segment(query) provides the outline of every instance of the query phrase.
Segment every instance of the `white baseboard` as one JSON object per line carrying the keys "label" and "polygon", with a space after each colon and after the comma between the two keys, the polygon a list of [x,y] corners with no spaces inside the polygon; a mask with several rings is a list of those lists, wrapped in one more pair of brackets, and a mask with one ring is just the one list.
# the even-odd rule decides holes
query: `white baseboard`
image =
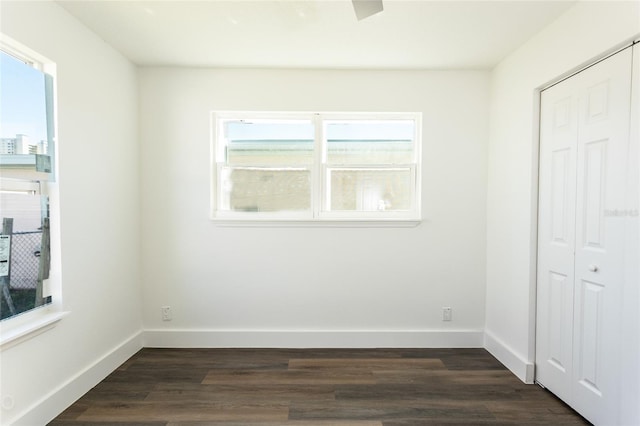
{"label": "white baseboard", "polygon": [[46,424],[58,415],[102,380],[143,347],[142,331],[135,334],[110,351],[56,389],[51,392],[15,418],[11,424],[18,426],[22,425],[29,426]]}
{"label": "white baseboard", "polygon": [[384,347],[409,348],[483,348],[483,332],[479,330],[445,331],[322,331],[218,330],[167,330],[158,329],[144,331],[144,347],[173,348],[222,348],[226,347],[283,348],[380,348]]}
{"label": "white baseboard", "polygon": [[489,331],[485,331],[484,348],[503,364],[521,380],[525,383],[530,384],[534,383],[534,363],[528,361],[513,350]]}

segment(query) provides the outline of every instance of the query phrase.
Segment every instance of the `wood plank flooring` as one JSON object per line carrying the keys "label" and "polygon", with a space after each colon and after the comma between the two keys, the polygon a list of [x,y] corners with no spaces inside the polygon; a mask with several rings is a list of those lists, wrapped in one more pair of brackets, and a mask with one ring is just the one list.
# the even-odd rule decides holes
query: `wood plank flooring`
{"label": "wood plank flooring", "polygon": [[157,349],[145,348],[135,355],[50,423],[55,426],[69,425],[98,426],[202,426],[206,425],[233,426],[245,425],[350,426],[467,425],[589,425],[586,421],[549,392],[535,385],[525,385],[484,349]]}

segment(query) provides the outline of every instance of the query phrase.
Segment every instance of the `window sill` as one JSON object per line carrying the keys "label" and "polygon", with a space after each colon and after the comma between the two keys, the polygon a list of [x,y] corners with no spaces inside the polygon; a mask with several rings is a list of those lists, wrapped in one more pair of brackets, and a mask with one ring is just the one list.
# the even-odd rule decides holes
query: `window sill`
{"label": "window sill", "polygon": [[[14,318],[19,324],[2,324],[0,327],[0,351],[3,351],[13,346],[30,339],[40,334],[53,328],[63,318],[69,314],[69,312],[63,311],[54,311],[56,312],[36,313],[34,311],[35,316],[31,318],[26,317],[29,313],[25,314],[24,318]],[[4,321],[13,321],[10,319]]]}
{"label": "window sill", "polygon": [[320,228],[324,227],[345,228],[408,228],[417,227],[421,222],[421,220],[395,219],[385,219],[387,220],[373,219],[369,220],[363,219],[355,220],[333,219],[311,220],[281,219],[259,219],[229,218],[212,218],[215,225],[223,227],[297,227]]}

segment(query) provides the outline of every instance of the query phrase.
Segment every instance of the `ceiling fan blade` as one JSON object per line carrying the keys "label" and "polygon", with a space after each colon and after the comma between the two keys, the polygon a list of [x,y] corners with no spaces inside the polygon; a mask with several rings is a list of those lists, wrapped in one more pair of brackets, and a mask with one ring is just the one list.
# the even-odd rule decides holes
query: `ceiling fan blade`
{"label": "ceiling fan blade", "polygon": [[382,0],[352,0],[353,5],[356,16],[359,21],[382,11],[383,11],[383,4]]}

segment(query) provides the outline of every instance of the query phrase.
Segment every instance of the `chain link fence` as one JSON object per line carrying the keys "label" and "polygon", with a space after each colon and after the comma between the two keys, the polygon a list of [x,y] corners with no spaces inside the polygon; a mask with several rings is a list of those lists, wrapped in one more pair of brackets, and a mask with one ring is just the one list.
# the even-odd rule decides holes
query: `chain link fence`
{"label": "chain link fence", "polygon": [[36,289],[39,269],[39,262],[42,233],[40,230],[33,232],[12,233],[11,250],[10,289],[28,290]]}

